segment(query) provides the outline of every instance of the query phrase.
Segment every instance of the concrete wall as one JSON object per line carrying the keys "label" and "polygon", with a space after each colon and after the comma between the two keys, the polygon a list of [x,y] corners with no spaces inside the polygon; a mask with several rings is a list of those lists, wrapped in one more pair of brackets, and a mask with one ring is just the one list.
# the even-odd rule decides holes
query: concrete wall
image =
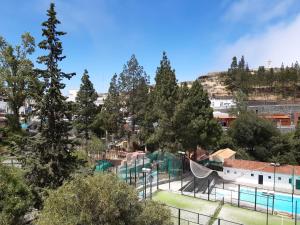
{"label": "concrete wall", "polygon": [[[274,182],[274,173],[267,173],[267,172],[239,169],[224,167],[223,171],[224,173],[227,177],[231,176],[236,182],[245,184],[254,185],[258,186],[263,188],[265,186],[269,188],[273,188]],[[292,185],[293,184],[289,183],[289,179],[292,179],[292,172],[291,170],[291,174],[284,174],[276,173],[275,176],[275,188],[290,189],[292,189]],[[263,185],[259,185],[258,183],[258,179],[259,175],[263,175]],[[296,182],[296,180],[300,180],[300,176],[294,176],[294,185]]]}

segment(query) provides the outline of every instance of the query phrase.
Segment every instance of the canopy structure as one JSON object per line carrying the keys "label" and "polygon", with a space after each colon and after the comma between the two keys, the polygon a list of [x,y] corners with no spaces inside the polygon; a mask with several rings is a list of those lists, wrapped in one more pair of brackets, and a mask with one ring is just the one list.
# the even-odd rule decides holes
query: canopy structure
{"label": "canopy structure", "polygon": [[229,181],[233,181],[240,177],[241,177],[245,174],[241,173],[236,175],[233,174],[227,175],[220,171],[216,171],[208,168],[197,163],[190,159],[190,167],[191,171],[196,178],[201,179],[209,178],[213,177],[217,178],[218,177],[224,180]]}
{"label": "canopy structure", "polygon": [[215,172],[215,171],[208,168],[197,163],[190,159],[189,162],[190,160],[190,167],[191,171],[196,178],[201,178],[199,179],[206,178],[210,175]]}

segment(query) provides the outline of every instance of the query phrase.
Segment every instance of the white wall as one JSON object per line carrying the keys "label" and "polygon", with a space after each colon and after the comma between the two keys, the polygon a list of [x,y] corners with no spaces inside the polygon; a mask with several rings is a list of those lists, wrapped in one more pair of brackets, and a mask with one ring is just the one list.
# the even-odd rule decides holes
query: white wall
{"label": "white wall", "polygon": [[2,99],[0,99],[0,113],[8,113],[9,109],[9,107],[7,103],[7,102]]}
{"label": "white wall", "polygon": [[230,108],[236,105],[237,104],[235,104],[233,99],[217,99],[214,98],[210,99],[211,103],[211,107],[214,109],[225,109]]}
{"label": "white wall", "polygon": [[[267,172],[239,169],[224,167],[223,171],[226,176],[228,177],[232,177],[236,182],[260,186],[263,187],[263,186],[272,187],[273,189],[274,179],[274,173],[267,173]],[[292,188],[292,184],[289,183],[289,179],[292,178],[292,174],[284,174],[276,173],[275,176],[275,188],[293,189]],[[258,177],[259,175],[263,175],[263,185],[259,185],[258,182]],[[296,179],[300,180],[300,176],[294,176],[294,184],[296,183]],[[253,174],[253,176],[250,175]]]}

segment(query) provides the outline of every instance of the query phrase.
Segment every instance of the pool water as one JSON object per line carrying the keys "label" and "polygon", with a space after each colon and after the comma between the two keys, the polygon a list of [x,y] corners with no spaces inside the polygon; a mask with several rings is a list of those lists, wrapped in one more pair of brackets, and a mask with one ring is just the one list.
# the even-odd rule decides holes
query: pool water
{"label": "pool water", "polygon": [[[275,193],[274,198],[274,210],[277,211],[291,213],[295,213],[296,207],[296,201],[297,203],[297,214],[300,214],[299,206],[300,204],[300,196],[295,196],[292,199],[292,195]],[[261,207],[267,208],[267,205],[271,211],[273,207],[273,197],[272,195],[268,198],[265,193],[261,192],[262,191],[257,191],[257,195],[256,202],[258,206],[263,206]],[[255,202],[255,191],[247,189],[241,189],[240,196],[240,200],[242,201],[246,201],[254,204]],[[268,204],[267,204],[267,200],[269,201]]]}

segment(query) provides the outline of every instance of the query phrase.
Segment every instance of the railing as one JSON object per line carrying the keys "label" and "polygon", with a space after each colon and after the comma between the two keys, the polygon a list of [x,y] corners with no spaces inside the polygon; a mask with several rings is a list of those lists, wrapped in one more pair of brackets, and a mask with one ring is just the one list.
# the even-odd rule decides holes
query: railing
{"label": "railing", "polygon": [[171,211],[174,225],[186,225],[190,224],[191,225],[206,225],[212,223],[216,225],[243,225],[240,223],[238,223],[231,221],[219,218],[215,218],[215,217],[195,212],[183,209],[182,209],[167,205],[167,206]]}

